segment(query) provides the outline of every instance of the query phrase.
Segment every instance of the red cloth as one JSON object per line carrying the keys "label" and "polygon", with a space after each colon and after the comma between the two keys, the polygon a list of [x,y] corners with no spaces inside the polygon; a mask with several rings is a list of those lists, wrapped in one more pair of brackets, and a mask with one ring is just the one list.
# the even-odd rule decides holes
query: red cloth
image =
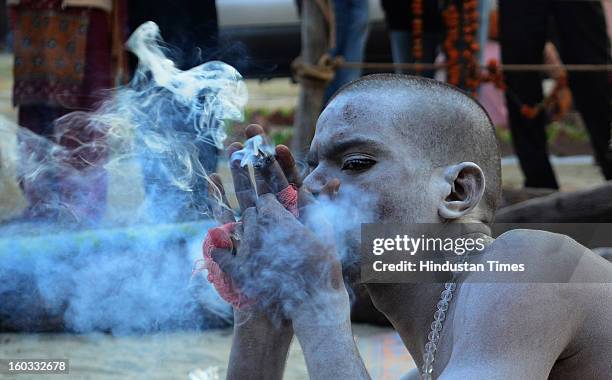
{"label": "red cloth", "polygon": [[204,267],[208,272],[208,281],[213,284],[221,297],[235,307],[240,308],[251,304],[239,291],[235,286],[230,277],[223,272],[217,263],[213,260],[212,253],[215,248],[226,249],[232,250],[233,245],[231,238],[231,234],[239,223],[229,223],[209,230],[203,245]]}
{"label": "red cloth", "polygon": [[[212,258],[212,253],[215,248],[232,250],[233,246],[231,234],[239,223],[228,223],[219,227],[209,229],[208,233],[204,241],[203,246],[204,268],[208,270],[208,281],[213,284],[220,296],[225,300],[237,308],[242,308],[252,305],[253,301],[242,295],[229,276],[223,272],[219,266]],[[294,215],[298,217],[298,190],[293,184],[286,188],[277,194],[277,198],[282,205]]]}
{"label": "red cloth", "polygon": [[281,204],[289,211],[295,216],[297,217],[299,216],[298,203],[298,191],[295,185],[292,184],[276,194],[276,196]]}

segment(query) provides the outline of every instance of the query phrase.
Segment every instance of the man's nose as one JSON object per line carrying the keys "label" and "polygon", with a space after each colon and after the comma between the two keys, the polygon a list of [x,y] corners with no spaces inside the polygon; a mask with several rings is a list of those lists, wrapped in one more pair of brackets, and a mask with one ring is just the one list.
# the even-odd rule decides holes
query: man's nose
{"label": "man's nose", "polygon": [[310,192],[314,195],[318,195],[321,191],[326,182],[326,176],[318,170],[315,170],[306,177],[303,182],[303,186]]}

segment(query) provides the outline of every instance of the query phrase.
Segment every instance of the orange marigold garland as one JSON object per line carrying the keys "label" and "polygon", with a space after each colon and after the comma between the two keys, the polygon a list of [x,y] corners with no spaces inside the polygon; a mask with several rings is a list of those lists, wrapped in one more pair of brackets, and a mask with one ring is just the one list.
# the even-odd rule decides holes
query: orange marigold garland
{"label": "orange marigold garland", "polygon": [[[449,0],[446,8],[442,14],[447,33],[443,45],[443,50],[446,56],[447,80],[450,84],[463,87],[474,96],[481,83],[489,82],[502,91],[510,91],[510,94],[520,106],[521,115],[528,119],[534,119],[543,111],[547,113],[551,120],[557,120],[565,114],[571,106],[572,98],[567,83],[567,75],[564,71],[557,79],[552,93],[541,102],[533,106],[522,103],[506,86],[500,64],[497,60],[490,60],[482,71],[478,61],[478,56],[481,48],[477,42],[476,37],[479,26],[478,0],[462,0],[462,10],[461,15],[455,2],[460,0]],[[413,11],[415,18],[413,25],[413,32],[415,36],[413,54],[418,61],[422,56],[422,22],[420,18],[422,14],[422,0],[413,0]],[[458,48],[461,35],[463,48],[461,53]]]}
{"label": "orange marigold garland", "polygon": [[534,106],[530,106],[526,104],[523,104],[520,109],[520,112],[522,116],[528,119],[535,119],[538,115],[540,111],[540,106],[538,105]]}
{"label": "orange marigold garland", "polygon": [[[412,0],[412,9],[413,19],[412,23],[413,43],[413,47],[412,51],[415,62],[421,62],[423,57],[423,0]],[[417,66],[416,72],[418,73],[420,71]]]}
{"label": "orange marigold garland", "polygon": [[[480,46],[476,41],[476,34],[478,30],[478,22],[479,16],[477,10],[478,4],[478,0],[463,0],[461,15],[457,6],[451,0],[442,14],[447,31],[446,37],[443,46],[446,57],[447,71],[447,81],[456,86],[462,86],[474,94],[480,83],[480,75],[478,61],[478,54],[480,50]],[[461,35],[463,37],[461,43],[464,47],[460,54],[458,47]]]}
{"label": "orange marigold garland", "polygon": [[492,59],[488,61],[486,68],[487,71],[485,73],[481,73],[481,82],[490,82],[497,88],[505,92],[506,87],[501,69],[498,60]]}
{"label": "orange marigold garland", "polygon": [[460,22],[460,16],[456,5],[451,2],[442,14],[444,22],[446,26],[447,32],[443,46],[446,57],[447,71],[447,82],[456,86],[460,85],[461,75],[459,61],[459,52],[457,48],[457,42],[460,36],[459,32]]}
{"label": "orange marigold garland", "polygon": [[475,96],[476,95],[476,91],[480,83],[480,73],[478,59],[478,54],[480,50],[480,46],[476,41],[476,34],[478,30],[478,23],[479,15],[477,11],[478,4],[478,0],[464,0],[463,3],[463,21],[462,19],[463,36],[465,47],[462,55],[465,63],[464,80],[465,88]]}
{"label": "orange marigold garland", "polygon": [[[499,65],[496,60],[488,63],[486,72],[481,70],[478,59],[481,48],[477,41],[476,37],[479,27],[478,0],[462,0],[462,10],[461,15],[455,2],[450,0],[447,7],[442,14],[447,32],[443,47],[446,56],[447,72],[447,81],[456,86],[462,86],[474,96],[481,82],[492,82],[497,87],[503,90],[505,86]],[[461,53],[458,49],[460,42],[463,47]]]}

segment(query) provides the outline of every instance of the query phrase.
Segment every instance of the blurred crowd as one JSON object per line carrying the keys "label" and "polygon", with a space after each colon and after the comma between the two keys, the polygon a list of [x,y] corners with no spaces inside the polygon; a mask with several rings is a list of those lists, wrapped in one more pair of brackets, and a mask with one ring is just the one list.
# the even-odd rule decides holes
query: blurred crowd
{"label": "blurred crowd", "polygon": [[[485,66],[484,46],[490,36],[499,40],[501,47],[501,60],[503,64],[529,64],[536,65],[546,63],[608,66],[611,62],[610,43],[604,10],[601,1],[520,0],[481,0],[456,2],[459,8],[474,7],[478,19],[475,41],[463,40],[464,44],[477,43],[477,61]],[[610,95],[610,72],[601,68],[587,71],[564,72],[556,77],[558,84],[568,84],[571,93],[555,103],[556,109],[551,112],[536,112],[544,97],[542,86],[543,73],[539,71],[508,71],[504,76],[505,99],[513,145],[525,177],[525,187],[558,189],[559,185],[549,159],[547,144],[546,125],[562,111],[566,110],[573,99],[574,106],[580,113],[589,135],[595,158],[606,180],[612,179],[612,165]],[[385,16],[394,63],[434,63],[441,52],[450,53],[446,43],[451,32],[449,26],[443,22],[445,10],[449,9],[449,2],[434,0],[415,0],[411,1],[381,0]],[[336,49],[332,52],[350,61],[363,62],[368,22],[368,2],[364,0],[333,0],[336,17]],[[328,88],[327,98],[341,86],[361,75],[361,70],[341,68]],[[415,74],[434,77],[435,70],[424,70]],[[466,27],[474,27],[463,22],[464,36]],[[397,69],[400,73],[407,70]]]}
{"label": "blurred crowd", "polygon": [[[106,89],[129,83],[138,62],[125,51],[124,44],[131,32],[143,22],[151,20],[158,24],[168,48],[167,53],[180,69],[185,70],[212,59],[222,59],[227,47],[220,45],[216,4],[214,0],[183,0],[170,2],[157,0],[3,0],[0,9],[0,49],[10,49],[14,55],[13,105],[18,108],[18,124],[34,133],[52,140],[56,137],[53,121],[75,110],[91,110],[104,99]],[[447,0],[379,0],[385,16],[392,61],[397,64],[414,63],[431,64],[449,59],[449,5],[453,5],[463,16],[470,8],[473,21],[459,20],[465,36],[472,35],[455,43],[465,56],[482,66],[487,66],[485,46],[490,37],[498,40],[501,47],[501,64],[541,64],[545,62],[599,66],[610,64],[610,46],[605,12],[600,1],[524,0]],[[525,177],[525,187],[559,189],[556,177],[549,160],[545,127],[558,111],[567,109],[572,102],[581,115],[589,135],[595,158],[605,179],[612,180],[612,154],[610,148],[610,75],[606,68],[586,71],[565,71],[555,74],[538,71],[504,71],[503,87],[513,145]],[[350,62],[365,62],[372,0],[328,0],[334,15],[335,42],[329,53]],[[63,183],[60,175],[52,190],[68,201],[75,193],[86,194],[89,202],[105,205],[107,178],[102,174],[84,188],[72,183]],[[24,218],[46,218],[45,200],[39,191],[30,190],[26,181],[21,181],[29,206]],[[547,112],[541,81],[545,75],[553,75],[566,91],[559,93],[554,112]],[[338,68],[325,93],[325,103],[342,86],[363,74],[362,69]],[[76,149],[81,144],[104,137],[76,131],[56,142],[69,149]],[[217,161],[216,147],[202,143],[200,159],[205,170],[214,171]],[[429,66],[421,70],[399,67],[394,71],[451,80]],[[108,158],[102,154],[90,155],[79,154],[72,163],[76,168]],[[93,220],[101,218],[105,207],[92,209],[87,217]],[[467,90],[471,90],[468,80],[455,83]],[[35,150],[37,146],[24,146],[25,150]],[[144,176],[155,176],[145,170]],[[205,182],[200,191],[206,193]]]}
{"label": "blurred crowd", "polygon": [[[10,26],[10,40],[14,61],[13,105],[18,108],[18,125],[55,142],[69,151],[77,151],[70,163],[74,168],[96,167],[109,157],[99,150],[79,147],[104,144],[98,130],[92,132],[85,121],[82,126],[72,124],[67,133],[58,131],[57,120],[74,111],[92,111],[106,99],[108,89],[128,83],[135,72],[138,62],[135,56],[129,55],[125,48],[126,39],[138,26],[147,21],[154,21],[162,31],[167,55],[183,71],[216,58],[218,35],[217,11],[214,0],[176,1],[171,8],[166,1],[152,0],[8,0],[5,10]],[[58,218],[58,204],[73,204],[75,199],[87,206],[77,219],[93,222],[100,220],[104,215],[107,192],[107,177],[101,168],[99,175],[89,176],[87,181],[74,181],[59,173],[37,177],[35,182],[22,178],[20,184],[29,205],[22,217],[26,220]],[[195,132],[187,125],[174,125],[167,127],[193,134],[200,153],[199,158],[204,168],[210,172],[216,168],[217,148],[195,138]],[[158,178],[160,165],[150,162],[143,165],[145,195],[158,196],[157,182],[146,178]],[[26,137],[19,142],[21,153],[30,156],[41,148],[38,140]],[[205,181],[200,181],[200,191],[206,192]],[[179,218],[189,217],[187,212]]]}

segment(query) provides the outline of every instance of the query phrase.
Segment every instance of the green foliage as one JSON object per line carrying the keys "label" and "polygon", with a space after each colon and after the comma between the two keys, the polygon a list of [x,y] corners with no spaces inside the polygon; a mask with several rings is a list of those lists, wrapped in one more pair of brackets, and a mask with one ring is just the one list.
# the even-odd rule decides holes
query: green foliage
{"label": "green foliage", "polygon": [[568,138],[573,141],[587,141],[588,137],[587,133],[579,124],[563,121],[558,122],[554,122],[547,127],[547,138],[549,142],[553,142],[557,140],[560,136],[564,136]]}
{"label": "green foliage", "polygon": [[272,132],[270,137],[274,145],[283,144],[287,145],[290,140],[291,140],[293,132],[292,129],[288,128],[283,128]]}
{"label": "green foliage", "polygon": [[[584,128],[579,124],[570,119],[566,119],[558,122],[553,122],[546,127],[547,140],[551,143],[557,142],[559,138],[564,138],[572,141],[581,142],[588,141],[588,135]],[[509,128],[505,127],[496,127],[496,136],[500,142],[510,144],[512,143],[512,135]]]}
{"label": "green foliage", "polygon": [[494,130],[496,131],[496,135],[499,141],[505,143],[510,144],[512,141],[512,137],[509,128],[506,128],[498,127]]}

